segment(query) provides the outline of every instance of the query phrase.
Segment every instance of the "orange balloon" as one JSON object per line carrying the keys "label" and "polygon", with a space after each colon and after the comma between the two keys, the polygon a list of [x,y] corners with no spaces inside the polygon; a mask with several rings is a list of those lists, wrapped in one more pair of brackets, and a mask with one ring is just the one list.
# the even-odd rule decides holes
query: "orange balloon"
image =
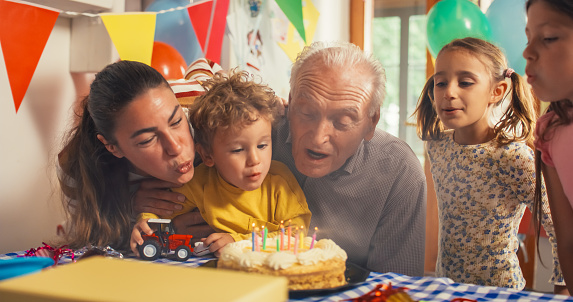
{"label": "orange balloon", "polygon": [[187,65],[182,55],[173,47],[163,42],[156,41],[153,45],[153,50],[151,62],[151,66],[163,75],[166,80],[182,79],[185,73]]}

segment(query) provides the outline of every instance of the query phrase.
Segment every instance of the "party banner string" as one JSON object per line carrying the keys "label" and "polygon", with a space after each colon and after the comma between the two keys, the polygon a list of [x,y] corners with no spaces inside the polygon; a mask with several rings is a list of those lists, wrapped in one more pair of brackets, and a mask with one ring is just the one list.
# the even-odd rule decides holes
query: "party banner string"
{"label": "party banner string", "polygon": [[[221,56],[221,49],[225,32],[228,6],[230,0],[208,0],[192,1],[187,5],[164,9],[158,11],[109,12],[102,8],[102,12],[87,11],[81,12],[50,7],[42,3],[35,3],[23,0],[0,0],[0,45],[1,45],[16,112],[17,112],[27,90],[45,46],[57,19],[61,16],[94,18],[100,17],[121,59],[139,61],[150,65],[153,49],[157,15],[187,10],[191,22],[197,39],[205,58],[218,62]],[[302,1],[282,0],[275,0],[280,8],[285,14],[290,23],[302,24]]]}
{"label": "party banner string", "polygon": [[[209,41],[198,41],[204,49],[207,43],[211,44],[210,53],[203,52],[205,57],[219,61],[221,51],[219,47],[222,43],[226,18],[220,16],[227,13],[228,0],[211,0],[195,1],[184,6],[180,6],[155,12],[129,12],[107,13],[81,12],[59,9],[27,1],[9,0],[0,0],[0,42],[16,112],[17,113],[29,85],[45,46],[57,19],[63,14],[69,16],[78,16],[91,18],[100,17],[121,59],[140,61],[150,66],[157,15],[185,10],[189,12],[199,7],[217,11],[218,20],[202,20],[195,22],[189,15],[190,21],[206,32],[213,22],[217,22],[214,35],[203,35]],[[125,37],[129,39],[127,44]]]}
{"label": "party banner string", "polygon": [[[70,16],[71,17],[76,17],[81,16],[93,18],[98,17],[102,14],[109,13],[114,13],[103,10],[100,12],[90,13],[92,12],[81,12],[67,11],[58,9],[48,6],[31,2],[19,0],[6,0],[8,1],[34,6],[51,10],[56,11],[61,14]],[[210,2],[214,0],[201,0],[197,1],[191,0],[190,4],[185,6],[180,6],[168,9],[160,10],[156,12],[148,12],[150,13],[161,14],[173,12],[178,11],[185,10],[194,5],[200,4],[204,2]],[[117,14],[130,13],[140,13],[137,11],[132,12],[122,12]]]}

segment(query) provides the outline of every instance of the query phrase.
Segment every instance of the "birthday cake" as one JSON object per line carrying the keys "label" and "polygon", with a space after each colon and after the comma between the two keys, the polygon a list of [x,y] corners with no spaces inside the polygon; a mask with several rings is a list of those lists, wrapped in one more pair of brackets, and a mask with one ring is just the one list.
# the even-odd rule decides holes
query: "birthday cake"
{"label": "birthday cake", "polygon": [[346,284],[345,274],[347,253],[330,239],[323,239],[313,242],[311,237],[306,237],[301,245],[295,249],[291,244],[288,248],[277,248],[277,243],[273,240],[264,248],[253,249],[251,240],[238,241],[227,245],[222,251],[217,264],[217,268],[236,270],[245,272],[287,277],[289,281],[289,290],[323,289],[337,287]]}

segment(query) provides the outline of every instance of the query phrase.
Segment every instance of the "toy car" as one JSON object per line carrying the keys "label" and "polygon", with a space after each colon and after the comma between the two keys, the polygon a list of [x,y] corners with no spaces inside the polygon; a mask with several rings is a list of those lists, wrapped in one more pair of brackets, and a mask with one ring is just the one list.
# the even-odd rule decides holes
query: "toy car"
{"label": "toy car", "polygon": [[173,227],[171,223],[171,219],[149,219],[148,223],[153,229],[153,224],[157,224],[157,231],[150,235],[143,234],[144,243],[138,247],[138,250],[141,258],[145,260],[156,260],[161,256],[174,255],[175,259],[179,261],[186,261],[190,256],[192,251],[194,250],[191,243],[192,235],[172,234]]}

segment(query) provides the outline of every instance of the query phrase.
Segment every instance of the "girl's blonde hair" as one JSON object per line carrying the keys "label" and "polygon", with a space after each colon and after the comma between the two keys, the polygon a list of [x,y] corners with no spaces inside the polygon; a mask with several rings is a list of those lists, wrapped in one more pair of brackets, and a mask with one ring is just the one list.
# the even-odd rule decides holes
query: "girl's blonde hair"
{"label": "girl's blonde hair", "polygon": [[268,120],[274,125],[279,114],[279,100],[272,89],[267,86],[254,81],[251,75],[245,71],[239,71],[233,70],[230,75],[218,73],[211,79],[203,83],[206,93],[195,100],[189,107],[189,119],[195,131],[194,136],[195,142],[203,147],[206,151],[210,152],[214,136],[217,130],[236,129],[252,123],[261,118]]}
{"label": "girl's blonde hair", "polygon": [[[533,146],[533,130],[537,113],[535,98],[521,76],[514,72],[508,71],[507,61],[503,53],[497,46],[478,38],[469,37],[461,39],[457,39],[444,46],[437,56],[447,51],[466,51],[472,54],[482,62],[490,74],[492,84],[503,80],[508,76],[512,82],[508,92],[497,105],[502,103],[507,96],[511,94],[511,102],[499,121],[494,126],[495,140],[500,147],[514,141],[525,141],[528,145]],[[434,100],[434,78],[432,75],[426,83],[419,98],[418,104],[414,113],[417,117],[417,134],[423,140],[441,140],[445,129],[436,112]]]}

